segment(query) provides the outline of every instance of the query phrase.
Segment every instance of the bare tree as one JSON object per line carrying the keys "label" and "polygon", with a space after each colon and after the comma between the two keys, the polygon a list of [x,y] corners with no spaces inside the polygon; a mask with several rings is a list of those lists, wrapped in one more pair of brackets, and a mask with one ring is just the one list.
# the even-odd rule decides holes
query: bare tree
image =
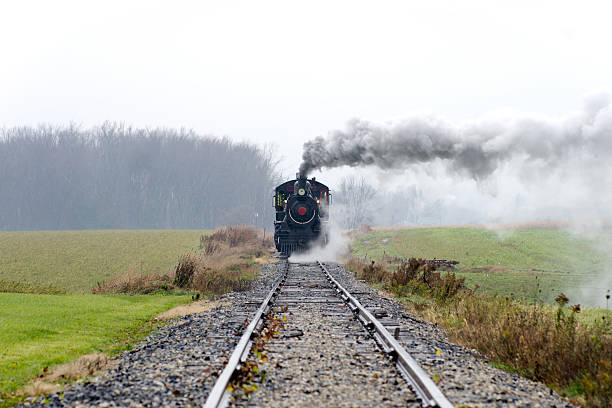
{"label": "bare tree", "polygon": [[391,192],[380,194],[380,199],[375,203],[377,204],[375,213],[374,222],[377,225],[393,226],[406,225],[417,225],[420,219],[421,193],[415,186],[409,186],[405,187],[401,187]]}
{"label": "bare tree", "polygon": [[366,224],[371,223],[374,218],[372,211],[372,201],[376,194],[376,190],[366,182],[365,178],[357,178],[353,176],[347,176],[342,179],[340,186],[336,193],[337,205],[334,206],[335,212],[335,217],[337,217],[345,228],[355,228],[362,224]]}

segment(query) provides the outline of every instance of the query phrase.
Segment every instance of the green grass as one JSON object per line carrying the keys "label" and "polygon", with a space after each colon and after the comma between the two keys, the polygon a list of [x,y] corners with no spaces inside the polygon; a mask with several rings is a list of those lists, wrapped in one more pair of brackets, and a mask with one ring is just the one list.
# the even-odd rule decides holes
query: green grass
{"label": "green grass", "polygon": [[130,348],[131,342],[147,334],[153,326],[150,322],[152,317],[161,312],[188,301],[189,296],[136,295],[132,296],[72,295],[51,295],[8,293],[0,293],[0,378],[0,395],[14,392],[31,378],[42,373],[43,368],[69,362],[81,355],[99,351],[113,353]]}
{"label": "green grass", "polygon": [[191,249],[197,248],[202,231],[198,230],[104,230],[100,231],[44,231],[0,232],[0,291],[9,291],[19,283],[43,288],[42,293],[48,293],[54,289],[71,293],[87,293],[97,282],[110,278],[130,269],[137,273],[145,273],[152,270],[165,271],[172,269],[176,264],[180,255]]}
{"label": "green grass", "polygon": [[561,291],[569,292],[570,297],[578,298],[575,288],[592,286],[602,299],[594,303],[605,303],[603,289],[595,283],[612,263],[612,255],[603,251],[603,246],[612,247],[612,229],[593,231],[588,239],[560,229],[516,229],[497,232],[491,230],[475,228],[420,228],[414,229],[376,231],[359,237],[352,242],[353,256],[380,259],[384,256],[405,258],[411,257],[447,259],[460,261],[456,274],[465,277],[469,286],[479,288],[488,293],[534,300],[551,301]]}

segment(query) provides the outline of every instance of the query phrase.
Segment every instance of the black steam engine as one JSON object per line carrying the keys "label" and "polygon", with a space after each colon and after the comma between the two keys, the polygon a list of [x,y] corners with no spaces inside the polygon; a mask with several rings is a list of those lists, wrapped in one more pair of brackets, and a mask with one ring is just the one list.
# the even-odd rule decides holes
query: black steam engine
{"label": "black steam engine", "polygon": [[313,242],[317,240],[323,244],[327,243],[327,235],[326,230],[328,219],[328,208],[330,200],[329,188],[323,184],[316,181],[314,177],[310,180],[298,175],[296,179],[288,181],[275,188],[275,204],[276,214],[274,239],[277,250],[283,254],[289,255],[293,252],[307,249]]}

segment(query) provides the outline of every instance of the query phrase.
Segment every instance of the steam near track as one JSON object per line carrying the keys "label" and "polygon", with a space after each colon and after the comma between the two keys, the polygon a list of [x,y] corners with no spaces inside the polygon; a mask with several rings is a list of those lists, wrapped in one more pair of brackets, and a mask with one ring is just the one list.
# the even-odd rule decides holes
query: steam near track
{"label": "steam near track", "polygon": [[537,160],[547,167],[553,169],[563,165],[568,158],[589,161],[606,160],[612,152],[612,110],[609,95],[597,95],[587,99],[582,111],[566,118],[554,120],[527,116],[501,119],[491,119],[459,125],[455,125],[434,117],[413,117],[391,125],[378,125],[361,120],[351,120],[344,130],[337,130],[324,137],[318,137],[304,144],[303,159],[300,169],[300,174],[307,175],[313,170],[343,166],[361,166],[372,165],[385,169],[395,169],[442,160],[450,172],[480,180],[487,178],[503,163],[515,158],[522,158],[533,161]]}

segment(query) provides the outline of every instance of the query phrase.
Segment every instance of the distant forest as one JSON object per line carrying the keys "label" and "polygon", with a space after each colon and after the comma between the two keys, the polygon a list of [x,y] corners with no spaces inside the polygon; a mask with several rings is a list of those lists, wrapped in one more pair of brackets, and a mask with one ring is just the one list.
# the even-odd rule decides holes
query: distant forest
{"label": "distant forest", "polygon": [[278,181],[275,158],[270,150],[246,143],[234,143],[225,138],[202,137],[190,131],[167,129],[137,129],[114,123],[106,123],[100,127],[84,130],[76,126],[58,127],[45,126],[0,129],[0,230],[27,230],[139,228],[211,228],[226,224],[245,223],[263,227],[272,225],[273,216],[272,197],[274,184]]}

